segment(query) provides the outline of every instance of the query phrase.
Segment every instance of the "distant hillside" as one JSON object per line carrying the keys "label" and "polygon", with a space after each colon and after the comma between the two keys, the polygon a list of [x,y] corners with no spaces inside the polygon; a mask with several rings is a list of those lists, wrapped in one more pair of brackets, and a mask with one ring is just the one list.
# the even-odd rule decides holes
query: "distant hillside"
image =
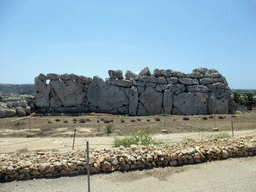
{"label": "distant hillside", "polygon": [[9,95],[13,94],[24,95],[34,95],[35,91],[35,89],[34,84],[1,84],[0,82],[0,94],[4,94]]}
{"label": "distant hillside", "polygon": [[232,89],[233,94],[235,92],[236,92],[240,94],[249,93],[251,92],[252,93],[256,94],[256,89]]}

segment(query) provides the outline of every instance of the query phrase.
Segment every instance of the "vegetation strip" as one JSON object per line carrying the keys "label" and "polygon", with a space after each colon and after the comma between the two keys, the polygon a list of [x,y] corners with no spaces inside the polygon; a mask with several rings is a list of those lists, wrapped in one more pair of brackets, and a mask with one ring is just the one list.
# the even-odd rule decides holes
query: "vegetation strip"
{"label": "vegetation strip", "polygon": [[[198,163],[215,160],[219,160],[234,157],[243,157],[256,155],[256,140],[251,136],[245,136],[247,137],[235,138],[228,138],[222,139],[212,138],[202,141],[194,141],[188,138],[185,142],[168,145],[160,144],[156,146],[151,144],[147,146],[141,145],[132,145],[128,148],[121,146],[117,148],[93,149],[90,150],[90,172],[94,173],[131,170],[132,169],[148,168],[160,166],[174,166],[188,164]],[[28,179],[40,177],[56,177],[64,175],[71,175],[86,174],[87,170],[86,166],[87,164],[86,151],[82,150],[76,150],[62,153],[46,152],[27,153],[17,154],[0,154],[0,180],[5,181],[18,179]],[[220,138],[226,137],[224,134]]]}

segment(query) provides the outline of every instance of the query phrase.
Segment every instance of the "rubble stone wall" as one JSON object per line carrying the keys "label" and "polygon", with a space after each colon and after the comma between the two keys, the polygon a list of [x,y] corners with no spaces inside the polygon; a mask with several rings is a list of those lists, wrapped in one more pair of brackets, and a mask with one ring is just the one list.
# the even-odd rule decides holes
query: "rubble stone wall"
{"label": "rubble stone wall", "polygon": [[[134,116],[142,116],[162,114],[183,115],[210,114],[223,114],[234,113],[235,109],[231,91],[225,78],[217,70],[204,68],[194,69],[192,73],[187,74],[180,72],[169,70],[171,69],[163,70],[155,69],[152,75],[147,66],[137,75],[127,70],[124,79],[122,71],[118,70],[117,71],[111,70],[108,71],[110,78],[104,80],[97,76],[91,77],[78,76],[74,74],[65,74],[61,75],[55,74],[41,74],[35,78],[35,88],[36,90],[34,103],[39,112],[52,113],[79,113],[96,112],[116,114],[122,114]],[[50,80],[48,85],[46,80]]]}
{"label": "rubble stone wall", "polygon": [[[89,155],[90,173],[121,171],[142,168],[149,168],[161,166],[175,166],[179,165],[199,163],[208,161],[226,159],[232,157],[243,157],[256,155],[256,140],[252,139],[252,135],[247,137],[232,139],[213,139],[202,141],[192,141],[169,145],[151,146],[145,146],[133,145],[129,148],[120,147],[114,149],[110,148],[100,149],[91,149]],[[60,153],[46,152],[4,154],[0,154],[0,180],[4,181],[18,179],[24,179],[40,177],[53,177],[65,175],[72,175],[85,174],[87,171],[87,155],[85,150],[78,150]]]}

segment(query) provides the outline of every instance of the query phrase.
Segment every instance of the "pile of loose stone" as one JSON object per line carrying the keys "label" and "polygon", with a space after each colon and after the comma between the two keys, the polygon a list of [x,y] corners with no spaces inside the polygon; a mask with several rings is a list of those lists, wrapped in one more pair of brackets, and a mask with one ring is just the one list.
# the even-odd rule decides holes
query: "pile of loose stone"
{"label": "pile of loose stone", "polygon": [[[174,144],[170,145],[148,146],[133,145],[129,148],[120,147],[116,148],[93,149],[89,150],[90,162],[90,172],[94,173],[132,170],[130,169],[148,168],[160,166],[174,166],[186,164],[201,163],[201,162],[224,159],[231,157],[243,157],[256,155],[256,140],[251,137],[253,136],[245,136],[247,137],[232,139],[210,139],[202,141],[192,141]],[[85,150],[78,150],[61,153],[47,152],[26,153],[18,154],[0,154],[0,180],[6,180],[23,179],[41,177],[51,177],[65,175],[71,175],[86,174],[87,170],[87,155]]]}
{"label": "pile of loose stone", "polygon": [[31,114],[34,108],[34,96],[30,95],[11,96],[10,97],[2,95],[0,95],[0,118],[18,116],[25,116]]}

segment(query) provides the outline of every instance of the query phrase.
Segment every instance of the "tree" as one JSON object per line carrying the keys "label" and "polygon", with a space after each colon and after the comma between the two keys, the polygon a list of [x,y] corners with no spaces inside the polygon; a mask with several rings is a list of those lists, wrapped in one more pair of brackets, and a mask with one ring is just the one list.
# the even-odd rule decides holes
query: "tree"
{"label": "tree", "polygon": [[256,100],[254,98],[254,94],[252,93],[245,93],[242,100],[243,100],[243,104],[247,107],[248,110],[252,110],[253,105],[255,105],[256,104]]}
{"label": "tree", "polygon": [[236,103],[240,103],[241,101],[241,94],[240,94],[236,92],[234,92],[234,100]]}

